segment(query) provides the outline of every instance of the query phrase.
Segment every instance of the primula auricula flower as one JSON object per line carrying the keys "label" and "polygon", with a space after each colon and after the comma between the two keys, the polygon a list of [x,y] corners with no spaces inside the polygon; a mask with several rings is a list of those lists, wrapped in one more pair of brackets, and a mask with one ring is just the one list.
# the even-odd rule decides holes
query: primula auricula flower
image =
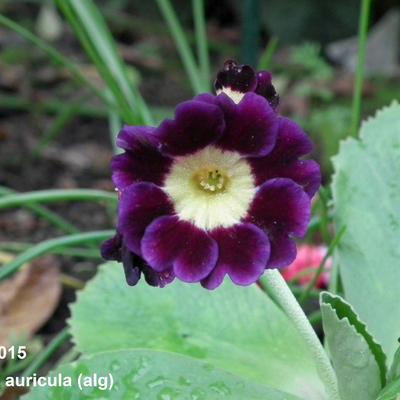
{"label": "primula auricula flower", "polygon": [[279,268],[290,264],[296,258],[296,247],[293,237],[300,237],[305,234],[310,217],[310,200],[320,186],[320,169],[315,161],[298,159],[312,151],[312,142],[295,122],[277,115],[278,98],[268,72],[255,73],[251,67],[228,61],[218,75],[215,84],[217,95],[202,94],[177,106],[174,119],[164,120],[157,128],[140,126],[125,126],[119,134],[116,144],[126,151],[112,160],[113,180],[120,195],[117,235],[103,244],[102,251],[104,258],[123,262],[128,284],[135,285],[143,272],[148,283],[155,286],[163,286],[176,278],[186,282],[199,282],[209,290],[219,286],[227,274],[237,285],[251,285],[261,276],[266,268]]}

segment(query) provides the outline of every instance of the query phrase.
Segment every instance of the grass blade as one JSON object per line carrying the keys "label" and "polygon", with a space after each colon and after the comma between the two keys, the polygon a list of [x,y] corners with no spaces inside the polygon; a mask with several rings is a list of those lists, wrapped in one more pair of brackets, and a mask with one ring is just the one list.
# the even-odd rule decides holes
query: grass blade
{"label": "grass blade", "polygon": [[[77,228],[72,224],[57,214],[51,211],[46,208],[34,203],[26,204],[26,208],[28,209],[38,216],[52,224],[56,227],[66,233],[70,233],[70,234],[79,232],[78,228]],[[15,194],[14,190],[0,186],[0,195],[6,195]]]}
{"label": "grass blade", "polygon": [[0,198],[0,210],[20,206],[26,206],[35,203],[46,203],[72,201],[106,201],[116,203],[117,201],[117,196],[113,193],[99,190],[85,189],[51,189],[49,190],[35,191],[18,194],[12,194],[4,196]]}
{"label": "grass blade", "polygon": [[353,96],[352,113],[352,122],[350,131],[350,135],[354,137],[357,135],[361,117],[361,104],[364,75],[364,67],[366,54],[368,27],[371,5],[371,0],[362,0],[359,23],[358,42],[358,57]]}
{"label": "grass blade", "polygon": [[259,61],[257,70],[269,70],[271,67],[273,57],[276,51],[278,46],[279,40],[278,38],[274,36],[269,41],[264,51],[261,56],[260,61]]}
{"label": "grass blade", "polygon": [[130,82],[126,67],[119,55],[111,34],[98,8],[92,0],[55,0],[57,5],[65,15],[88,55],[92,60],[112,93],[121,116],[127,124],[151,124],[151,119],[149,111],[137,88]]}
{"label": "grass blade", "polygon": [[210,89],[210,65],[208,49],[208,45],[206,29],[206,24],[204,12],[204,0],[192,0],[193,14],[195,26],[196,39],[198,60],[199,60],[199,67],[203,82],[204,87],[208,92]]}
{"label": "grass blade", "polygon": [[27,249],[11,261],[0,268],[0,281],[8,277],[18,271],[19,268],[26,263],[58,248],[78,245],[82,245],[84,243],[99,243],[111,237],[116,231],[106,230],[108,231],[98,231],[82,233],[61,237],[44,241]]}
{"label": "grass blade", "polygon": [[156,0],[160,10],[166,22],[177,47],[179,53],[183,64],[190,81],[192,87],[195,93],[196,94],[207,91],[207,87],[202,84],[202,80],[191,49],[187,38],[185,34],[174,10],[169,0]]}

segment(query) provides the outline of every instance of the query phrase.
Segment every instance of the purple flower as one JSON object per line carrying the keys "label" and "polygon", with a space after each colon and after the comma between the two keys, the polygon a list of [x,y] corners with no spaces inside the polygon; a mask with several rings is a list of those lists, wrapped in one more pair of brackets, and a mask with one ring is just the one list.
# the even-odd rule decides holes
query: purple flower
{"label": "purple flower", "polygon": [[218,94],[225,92],[238,104],[246,92],[254,92],[264,97],[274,109],[279,105],[279,97],[272,83],[272,76],[270,72],[266,71],[260,71],[256,73],[249,65],[238,65],[234,60],[229,60],[224,63],[224,67],[217,75],[214,86]]}
{"label": "purple flower", "polygon": [[310,217],[311,199],[320,185],[320,170],[316,162],[299,158],[311,152],[313,144],[300,127],[291,120],[278,116],[274,108],[278,98],[271,82],[271,75],[266,72],[255,74],[250,67],[228,62],[218,76],[216,83],[217,95],[202,94],[177,106],[174,119],[164,120],[158,128],[131,126],[124,126],[116,142],[125,152],[114,157],[112,162],[113,180],[120,194],[117,235],[102,245],[103,258],[117,260],[123,263],[128,283],[135,285],[143,272],[148,283],[155,286],[163,286],[176,278],[186,282],[199,282],[208,289],[213,289],[220,285],[227,274],[237,285],[249,285],[258,280],[266,268],[277,268],[289,265],[296,257],[295,237],[301,237],[305,234]]}

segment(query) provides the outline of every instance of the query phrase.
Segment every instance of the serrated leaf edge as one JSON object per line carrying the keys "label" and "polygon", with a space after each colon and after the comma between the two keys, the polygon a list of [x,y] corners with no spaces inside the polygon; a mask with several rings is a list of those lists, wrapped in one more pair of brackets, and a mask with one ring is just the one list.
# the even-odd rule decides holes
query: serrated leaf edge
{"label": "serrated leaf edge", "polygon": [[[368,330],[367,325],[362,321],[360,319],[357,313],[352,305],[346,301],[340,296],[325,291],[320,293],[320,305],[330,305],[337,316],[341,320],[346,319],[349,323],[355,330],[359,334],[363,337],[371,351],[371,352],[374,357],[380,371],[381,383],[383,388],[386,384],[387,376],[387,366],[386,364],[387,358],[382,346],[374,337]],[[356,325],[346,316],[340,316],[332,303],[323,301],[326,296],[333,300],[337,300],[343,304],[352,314],[358,325],[360,328],[359,330]],[[382,358],[382,360],[378,359],[380,358],[378,352]],[[373,346],[369,343],[371,342]]]}

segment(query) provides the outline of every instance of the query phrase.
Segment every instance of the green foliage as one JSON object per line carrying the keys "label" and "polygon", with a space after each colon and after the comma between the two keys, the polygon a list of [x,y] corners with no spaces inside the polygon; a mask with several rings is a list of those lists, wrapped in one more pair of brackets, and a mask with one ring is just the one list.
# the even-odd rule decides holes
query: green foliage
{"label": "green foliage", "polygon": [[322,154],[322,165],[324,171],[332,171],[331,161],[331,157],[338,153],[339,142],[347,136],[349,127],[351,120],[351,112],[347,106],[331,105],[324,109],[315,110],[308,119],[304,121],[304,125],[311,134],[313,138],[320,146]]}
{"label": "green foliage", "polygon": [[380,392],[378,398],[375,400],[399,400],[400,398],[400,379],[398,379],[390,383]]}
{"label": "green foliage", "polygon": [[388,376],[388,380],[391,381],[400,380],[400,347],[399,347],[396,352],[394,356],[393,362],[390,368]]}
{"label": "green foliage", "polygon": [[87,54],[91,58],[108,87],[113,96],[115,103],[125,123],[134,124],[151,123],[151,118],[146,105],[138,90],[132,83],[128,76],[126,67],[118,54],[115,43],[98,8],[92,0],[81,1],[79,0],[56,0],[56,3],[67,18],[71,26],[84,47]]}
{"label": "green foliage", "polygon": [[291,61],[295,64],[302,67],[308,75],[314,79],[319,80],[328,80],[332,78],[333,74],[333,70],[331,66],[321,57],[321,46],[316,43],[307,42],[303,44],[292,48]]}
{"label": "green foliage", "polygon": [[333,179],[332,188],[336,223],[338,227],[346,225],[347,230],[337,251],[335,261],[340,267],[341,277],[346,298],[353,306],[370,331],[382,345],[390,363],[398,346],[397,341],[400,330],[400,312],[398,290],[398,284],[400,280],[400,269],[397,262],[400,258],[399,242],[400,232],[400,105],[394,102],[392,105],[378,112],[375,118],[371,118],[362,125],[359,140],[351,138],[342,143],[339,154],[334,158],[335,175]]}
{"label": "green foliage", "polygon": [[72,306],[71,330],[78,350],[88,353],[125,349],[143,348],[175,352],[204,360],[224,370],[308,399],[324,399],[323,390],[309,350],[288,319],[257,286],[237,287],[227,280],[217,291],[209,292],[200,287],[177,282],[161,290],[150,287],[144,283],[132,289],[125,284],[121,266],[115,263],[107,263],[101,267],[98,274],[79,296],[77,303]]}
{"label": "green foliage", "polygon": [[366,326],[359,318],[352,307],[339,296],[324,292],[321,296],[321,309],[326,343],[338,378],[339,389],[342,400],[374,400],[379,392],[386,382],[386,357],[380,344],[378,344],[368,331]]}
{"label": "green foliage", "polygon": [[[72,377],[73,383],[71,387],[36,388],[23,399],[30,400],[49,398],[54,399],[67,399],[89,398],[118,400],[143,398],[147,400],[158,400],[162,399],[177,400],[193,399],[198,400],[208,400],[226,398],[233,400],[249,399],[254,400],[299,400],[298,397],[283,393],[217,369],[209,363],[170,353],[147,350],[132,350],[108,352],[82,358],[77,362],[62,366],[50,375],[60,374]],[[86,387],[81,392],[77,383],[80,374],[86,377],[93,377],[95,373],[99,376],[107,376],[110,372],[115,380],[112,390],[102,390],[100,388]]]}

